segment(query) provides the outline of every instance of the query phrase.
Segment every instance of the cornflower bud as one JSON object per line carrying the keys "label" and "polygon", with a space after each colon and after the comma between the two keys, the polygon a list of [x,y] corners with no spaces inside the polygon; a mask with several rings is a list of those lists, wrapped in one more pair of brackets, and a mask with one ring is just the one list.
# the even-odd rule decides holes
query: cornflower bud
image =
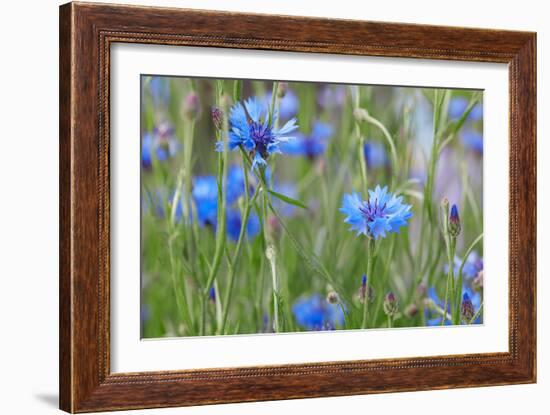
{"label": "cornflower bud", "polygon": [[460,234],[461,230],[461,225],[458,210],[456,204],[452,204],[451,211],[449,216],[448,227],[448,231],[451,236],[455,238]]}
{"label": "cornflower bud", "polygon": [[390,291],[386,296],[384,300],[383,306],[384,312],[387,315],[392,317],[396,315],[398,311],[398,302],[393,292]]}
{"label": "cornflower bud", "polygon": [[213,303],[217,302],[216,301],[216,292],[214,287],[212,286],[209,291],[209,300]]}
{"label": "cornflower bud", "polygon": [[213,120],[214,125],[217,130],[221,130],[223,126],[224,116],[224,114],[222,110],[216,107],[212,107],[211,112],[212,122]]}
{"label": "cornflower bud", "polygon": [[463,321],[467,324],[469,324],[475,314],[475,311],[474,306],[468,294],[464,293],[461,305],[461,317]]}
{"label": "cornflower bud", "polygon": [[360,303],[364,303],[365,299],[366,297],[370,303],[374,300],[374,289],[369,285],[367,285],[367,276],[363,274],[361,285],[359,289],[359,299]]}

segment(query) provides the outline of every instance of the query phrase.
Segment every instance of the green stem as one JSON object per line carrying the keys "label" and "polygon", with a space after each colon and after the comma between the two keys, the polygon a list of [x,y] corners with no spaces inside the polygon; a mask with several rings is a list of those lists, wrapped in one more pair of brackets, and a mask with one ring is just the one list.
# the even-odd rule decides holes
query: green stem
{"label": "green stem", "polygon": [[468,258],[470,254],[476,245],[481,241],[483,237],[483,233],[481,233],[470,245],[463,257],[461,264],[458,271],[458,278],[456,286],[457,287],[455,295],[455,307],[453,310],[453,324],[460,324],[460,308],[462,293],[463,269]]}
{"label": "green stem", "polygon": [[232,293],[234,285],[234,281],[237,268],[238,260],[240,259],[243,242],[246,237],[246,233],[247,225],[251,209],[259,192],[255,192],[254,196],[250,200],[246,205],[243,213],[240,231],[236,246],[229,269],[228,284],[223,303],[224,305],[220,328],[218,334],[223,334],[225,329],[232,298]]}
{"label": "green stem", "polygon": [[191,319],[191,315],[187,308],[187,304],[185,292],[185,284],[184,280],[181,289],[178,283],[179,282],[178,275],[179,273],[176,264],[174,252],[173,247],[173,241],[174,235],[169,238],[168,243],[169,258],[171,269],[170,273],[172,281],[174,291],[176,299],[176,304],[179,311],[181,315],[183,320],[187,326],[186,328],[191,335],[193,328],[193,323]]}
{"label": "green stem", "polygon": [[[355,131],[356,139],[359,145],[358,148],[358,156],[360,164],[360,168],[362,184],[362,188],[368,195],[368,184],[367,163],[366,158],[364,155],[364,148],[365,140],[361,133],[360,123],[356,117],[355,122]],[[354,108],[359,110],[360,106],[360,87],[356,86],[355,89],[355,97]]]}
{"label": "green stem", "polygon": [[273,328],[276,333],[280,331],[279,314],[279,288],[276,267],[276,258],[275,249],[273,245],[269,245],[266,250],[266,256],[270,264],[272,279],[273,303]]}
{"label": "green stem", "polygon": [[[217,133],[219,138],[222,138],[224,142],[224,151],[220,152],[218,158],[218,175],[217,179],[218,183],[218,209],[217,220],[218,226],[216,232],[216,244],[214,257],[208,277],[206,285],[203,291],[203,295],[207,300],[212,283],[216,277],[220,267],[225,248],[226,240],[226,186],[228,161],[227,140],[227,134],[228,128],[227,121],[227,117],[224,117],[223,128],[224,134]],[[222,105],[223,83],[218,82],[218,104]],[[222,108],[222,111],[226,112],[226,108]]]}
{"label": "green stem", "polygon": [[[456,243],[456,237],[445,238],[448,243],[448,272],[447,276],[445,298],[444,309],[446,313],[449,303],[449,295],[451,295],[451,310],[454,310],[454,259]],[[444,317],[440,325],[444,325],[446,320]],[[451,291],[451,294],[448,292]]]}
{"label": "green stem", "polygon": [[371,284],[373,270],[375,245],[374,239],[369,237],[367,241],[367,249],[368,253],[367,266],[367,280],[365,290],[365,295],[363,303],[363,317],[361,326],[362,330],[367,328],[368,316],[369,294],[369,288]]}
{"label": "green stem", "polygon": [[483,301],[482,301],[479,307],[479,308],[472,318],[468,323],[469,324],[473,324],[477,318],[478,318],[481,313],[483,309]]}

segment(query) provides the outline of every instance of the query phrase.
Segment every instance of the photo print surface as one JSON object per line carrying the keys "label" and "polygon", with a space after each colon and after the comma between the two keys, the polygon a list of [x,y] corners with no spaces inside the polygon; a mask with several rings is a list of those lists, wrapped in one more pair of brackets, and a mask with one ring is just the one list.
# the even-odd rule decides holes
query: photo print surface
{"label": "photo print surface", "polygon": [[361,329],[383,329],[483,324],[483,92],[478,90],[229,79],[196,78],[141,75],[141,338],[252,334]]}

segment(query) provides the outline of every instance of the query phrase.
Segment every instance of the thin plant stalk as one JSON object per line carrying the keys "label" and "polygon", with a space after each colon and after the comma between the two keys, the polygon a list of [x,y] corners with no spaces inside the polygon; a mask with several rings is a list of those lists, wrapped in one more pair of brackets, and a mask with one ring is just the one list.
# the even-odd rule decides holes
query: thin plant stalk
{"label": "thin plant stalk", "polygon": [[266,251],[266,256],[270,264],[270,267],[272,279],[273,303],[273,329],[276,334],[280,331],[279,312],[279,288],[277,274],[275,249],[273,245],[269,245]]}
{"label": "thin plant stalk", "polygon": [[375,249],[375,244],[374,239],[369,237],[367,240],[367,253],[368,257],[367,262],[367,279],[365,292],[365,296],[363,300],[363,311],[361,327],[362,329],[366,329],[368,320],[369,308],[369,290],[370,282],[372,278],[374,261]]}
{"label": "thin plant stalk", "polygon": [[[223,124],[223,133],[217,133],[219,138],[223,140],[223,146],[224,150],[218,154],[218,173],[217,177],[218,187],[218,206],[216,240],[216,244],[214,256],[206,284],[203,290],[203,298],[208,299],[209,291],[218,273],[225,248],[226,240],[226,186],[228,165],[227,136],[228,126],[227,121],[227,117],[224,117]],[[222,111],[227,112],[222,106],[223,83],[219,81],[217,84],[218,94],[218,104],[222,107]]]}

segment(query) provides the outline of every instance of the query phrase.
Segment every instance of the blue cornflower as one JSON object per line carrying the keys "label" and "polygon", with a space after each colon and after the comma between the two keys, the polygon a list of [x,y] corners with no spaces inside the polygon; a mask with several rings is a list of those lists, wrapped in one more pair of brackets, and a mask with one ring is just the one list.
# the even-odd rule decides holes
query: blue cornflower
{"label": "blue cornflower", "polygon": [[283,153],[291,155],[304,156],[310,159],[313,159],[319,156],[325,152],[327,144],[327,140],[333,135],[333,128],[331,125],[318,121],[317,120],[314,124],[310,135],[308,136],[298,133],[294,140],[282,143],[280,147]]}
{"label": "blue cornflower", "polygon": [[[476,277],[480,271],[483,271],[483,259],[474,249],[469,255],[467,259],[463,268],[463,278],[470,280]],[[459,256],[455,256],[454,261],[454,274],[457,278],[459,270],[462,260]],[[444,273],[447,274],[449,269],[448,264],[444,264]]]}
{"label": "blue cornflower", "polygon": [[367,163],[367,169],[375,169],[387,166],[389,161],[386,151],[383,145],[378,142],[374,141],[367,141],[364,145],[364,156]]}
{"label": "blue cornflower", "polygon": [[[469,102],[466,98],[462,97],[455,97],[450,100],[449,106],[449,117],[453,120],[459,119],[466,110],[468,106]],[[483,115],[483,106],[479,103],[472,108],[466,119],[469,121],[477,121],[481,119]]]}
{"label": "blue cornflower", "polygon": [[194,178],[192,194],[195,205],[198,222],[201,227],[206,226],[212,226],[215,228],[217,224],[218,196],[218,187],[216,178],[213,176],[200,176]]}
{"label": "blue cornflower", "polygon": [[[230,127],[229,138],[229,151],[241,147],[252,154],[253,158],[253,168],[260,165],[267,165],[266,161],[270,154],[281,153],[280,144],[294,138],[288,135],[293,132],[298,128],[295,118],[290,119],[284,126],[278,129],[275,128],[275,120],[278,114],[273,114],[273,120],[268,120],[269,110],[261,101],[256,98],[251,98],[243,103],[238,102],[231,108],[229,118]],[[223,150],[223,142],[217,142],[217,151]]]}
{"label": "blue cornflower", "polygon": [[344,325],[344,314],[340,304],[331,304],[318,294],[314,294],[308,297],[302,297],[295,302],[292,307],[292,311],[298,325],[305,329],[310,331],[333,330]]}
{"label": "blue cornflower", "polygon": [[387,191],[387,187],[381,188],[377,186],[374,191],[369,190],[369,200],[363,201],[360,194],[356,192],[344,195],[342,206],[339,211],[347,215],[345,222],[351,225],[350,230],[356,231],[358,236],[360,234],[377,239],[382,238],[386,236],[386,232],[391,232],[398,233],[401,226],[407,226],[407,220],[414,214],[410,211],[412,205],[402,204],[402,197],[397,197]]}
{"label": "blue cornflower", "polygon": [[483,154],[483,137],[481,133],[471,129],[469,129],[464,131],[461,135],[461,140],[465,147],[470,150],[474,152],[479,154]]}
{"label": "blue cornflower", "polygon": [[151,134],[145,133],[143,136],[142,140],[141,155],[141,159],[142,167],[149,170],[152,166],[152,157],[151,152],[153,144],[153,140]]}
{"label": "blue cornflower", "polygon": [[[195,203],[198,222],[201,227],[208,226],[212,226],[215,231],[217,227],[218,201],[218,187],[216,177],[211,176],[201,176],[194,178],[192,194]],[[228,237],[234,241],[238,240],[242,220],[240,211],[233,206],[239,197],[244,194],[244,178],[242,174],[239,174],[240,168],[233,166],[228,171],[226,190],[226,199],[228,207],[226,214],[226,229]],[[259,219],[255,213],[250,214],[247,224],[247,237],[252,238],[258,234],[260,229]]]}
{"label": "blue cornflower", "polygon": [[[232,204],[238,200],[238,198],[244,195],[245,183],[244,173],[242,168],[236,165],[234,165],[228,168],[227,176],[226,195],[227,204]],[[249,194],[252,194],[254,190],[252,185],[248,184],[250,185]]]}
{"label": "blue cornflower", "polygon": [[[242,219],[240,211],[236,209],[230,208],[227,212],[226,220],[227,234],[231,240],[236,241],[238,240],[242,223]],[[246,236],[251,239],[258,235],[260,231],[260,222],[258,216],[253,212],[251,212],[246,225]]]}
{"label": "blue cornflower", "polygon": [[[299,105],[299,100],[297,96],[293,90],[288,89],[283,97],[279,99],[279,112],[281,119],[289,119],[294,116],[298,113]],[[272,93],[270,92],[264,96],[264,101],[267,106],[269,106],[272,100]]]}

